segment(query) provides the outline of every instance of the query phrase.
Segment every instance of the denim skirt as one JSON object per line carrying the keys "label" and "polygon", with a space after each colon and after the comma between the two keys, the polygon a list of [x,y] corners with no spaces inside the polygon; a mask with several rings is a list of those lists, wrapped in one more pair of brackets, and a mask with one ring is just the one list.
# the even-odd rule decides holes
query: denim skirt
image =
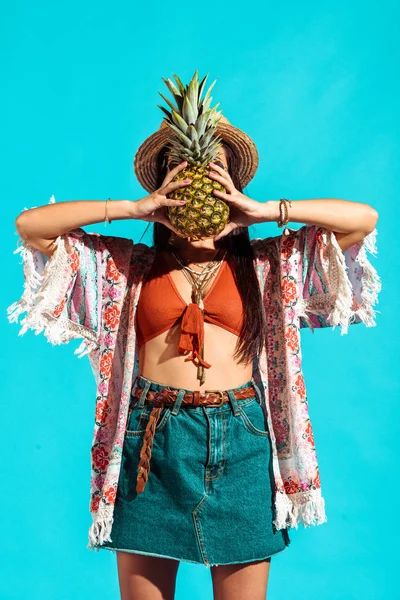
{"label": "denim skirt", "polygon": [[[277,530],[273,524],[273,478],[270,436],[260,390],[253,379],[238,387],[227,390],[229,401],[220,406],[183,406],[176,400],[174,405],[162,408],[155,428],[147,483],[141,493],[136,493],[136,482],[144,433],[154,402],[143,403],[145,390],[160,391],[167,386],[139,375],[133,384],[111,535],[111,541],[97,547],[166,558],[209,566],[243,563],[265,559],[284,550],[290,543],[287,529]],[[245,399],[236,399],[232,392],[252,385],[255,395]],[[133,393],[137,386],[142,388],[141,399],[134,398]],[[168,386],[172,390],[182,389]]]}

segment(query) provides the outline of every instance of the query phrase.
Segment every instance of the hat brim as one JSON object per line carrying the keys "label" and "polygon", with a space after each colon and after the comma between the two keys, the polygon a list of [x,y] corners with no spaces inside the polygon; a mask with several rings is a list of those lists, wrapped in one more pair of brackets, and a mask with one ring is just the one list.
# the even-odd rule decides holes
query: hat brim
{"label": "hat brim", "polygon": [[[231,125],[228,121],[222,122],[222,118],[217,126],[216,134],[229,144],[238,159],[238,173],[235,174],[240,184],[243,190],[255,175],[258,165],[258,152],[254,142],[247,134],[238,128]],[[159,153],[163,147],[169,143],[171,136],[169,128],[164,126],[147,138],[140,146],[135,155],[133,163],[135,173],[140,184],[150,193],[157,189],[158,170],[157,159]]]}

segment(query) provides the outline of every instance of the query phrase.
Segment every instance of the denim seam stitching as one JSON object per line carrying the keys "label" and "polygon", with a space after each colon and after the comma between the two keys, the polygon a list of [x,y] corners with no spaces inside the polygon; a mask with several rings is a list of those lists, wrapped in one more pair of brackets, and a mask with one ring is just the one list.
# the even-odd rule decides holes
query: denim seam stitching
{"label": "denim seam stitching", "polygon": [[209,495],[205,493],[203,497],[197,506],[192,512],[196,534],[198,541],[201,554],[204,563],[209,567],[209,562],[207,552],[206,552],[202,529],[202,527],[199,519],[198,514],[202,506],[205,502]]}
{"label": "denim seam stitching", "polygon": [[251,433],[260,437],[269,437],[269,431],[262,431],[255,427],[249,418],[244,411],[241,411],[240,415],[242,422],[247,430]]}

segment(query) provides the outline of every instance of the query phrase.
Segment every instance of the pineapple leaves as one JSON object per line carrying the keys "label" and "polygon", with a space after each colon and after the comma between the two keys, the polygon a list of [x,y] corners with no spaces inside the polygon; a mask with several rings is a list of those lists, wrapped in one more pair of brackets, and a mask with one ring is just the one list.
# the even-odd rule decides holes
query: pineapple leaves
{"label": "pineapple leaves", "polygon": [[194,124],[196,120],[198,115],[198,83],[197,78],[194,78],[190,83],[187,92],[187,97],[190,104],[194,111],[195,117],[193,121]]}
{"label": "pineapple leaves", "polygon": [[206,133],[199,139],[201,140],[199,140],[203,148],[207,147],[211,142],[211,140],[215,132],[214,128],[210,127],[212,128],[207,129]]}
{"label": "pineapple leaves", "polygon": [[199,138],[205,133],[206,127],[207,127],[210,113],[210,111],[208,111],[200,115],[195,125],[196,127],[197,133]]}
{"label": "pineapple leaves", "polygon": [[201,97],[204,89],[205,84],[208,78],[208,73],[203,79],[200,84],[199,88],[198,99],[198,103],[200,104]]}
{"label": "pineapple leaves", "polygon": [[173,95],[174,97],[177,96],[182,96],[182,95],[178,89],[170,79],[163,79],[164,82],[167,86],[170,91]]}
{"label": "pineapple leaves", "polygon": [[213,110],[209,108],[212,100],[212,97],[207,98],[209,99],[203,101],[203,109],[204,111],[211,110]]}
{"label": "pineapple leaves", "polygon": [[169,79],[162,79],[163,81],[167,86],[169,90],[173,96],[180,111],[182,110],[183,98],[183,97],[180,92],[176,87],[173,82]]}
{"label": "pineapple leaves", "polygon": [[157,105],[164,113],[169,121],[171,120],[172,116],[170,112],[164,107],[160,105]]}
{"label": "pineapple leaves", "polygon": [[201,148],[198,140],[196,138],[193,142],[194,150],[194,156],[196,159],[200,158],[201,154]]}
{"label": "pineapple leaves", "polygon": [[178,112],[175,111],[177,110],[173,110],[172,113],[172,119],[176,126],[185,134],[187,134],[188,126],[188,125]]}
{"label": "pineapple leaves", "polygon": [[167,98],[162,94],[159,92],[158,92],[159,94],[162,98],[168,105],[171,109],[172,110],[177,110],[177,106],[175,105]]}
{"label": "pineapple leaves", "polygon": [[175,74],[173,74],[173,76],[177,84],[181,95],[183,96],[185,93],[185,88],[179,77]]}
{"label": "pineapple leaves", "polygon": [[210,86],[207,91],[205,96],[204,99],[203,103],[205,103],[210,97],[211,92],[217,80],[214,80],[214,81]]}
{"label": "pineapple leaves", "polygon": [[189,124],[193,124],[196,122],[197,112],[197,106],[196,109],[196,113],[193,108],[187,95],[185,95],[183,102],[182,113],[184,120]]}
{"label": "pineapple leaves", "polygon": [[194,125],[189,125],[189,126],[186,133],[187,133],[187,136],[191,139],[192,143],[194,140],[198,140],[197,130],[196,129]]}
{"label": "pineapple leaves", "polygon": [[179,128],[172,123],[168,123],[169,126],[179,139],[185,147],[189,147],[191,146],[191,142],[190,138],[185,135]]}
{"label": "pineapple leaves", "polygon": [[173,74],[174,82],[170,79],[162,79],[175,100],[176,105],[161,93],[158,93],[172,112],[159,105],[166,118],[165,120],[169,127],[171,149],[169,155],[179,160],[186,159],[192,164],[205,165],[211,160],[215,160],[222,141],[216,134],[217,124],[222,114],[216,110],[220,103],[211,109],[211,92],[217,80],[212,83],[202,98],[208,78],[208,74],[199,82],[197,69],[186,88],[178,75]]}

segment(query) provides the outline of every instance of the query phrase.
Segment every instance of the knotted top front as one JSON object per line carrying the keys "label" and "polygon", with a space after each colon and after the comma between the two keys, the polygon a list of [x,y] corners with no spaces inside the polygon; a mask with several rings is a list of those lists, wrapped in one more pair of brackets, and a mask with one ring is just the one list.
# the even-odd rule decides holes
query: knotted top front
{"label": "knotted top front", "polygon": [[198,304],[194,303],[190,303],[184,311],[181,326],[181,331],[178,349],[180,353],[191,352],[190,358],[186,359],[195,361],[197,359],[199,364],[203,365],[206,369],[212,366],[201,357],[200,352],[204,343],[204,319],[202,311]]}
{"label": "knotted top front", "polygon": [[187,304],[180,294],[174,281],[171,276],[169,266],[164,255],[166,251],[157,250],[152,267],[142,286],[137,309],[137,327],[139,348],[148,341],[169,330],[180,322],[181,328],[178,350],[181,354],[187,351],[191,353],[189,360],[195,360],[207,367],[211,366],[201,358],[200,353],[204,337],[204,322],[208,322],[221,327],[239,336],[244,315],[244,309],[241,297],[235,281],[231,263],[229,258],[223,262],[209,290],[203,299],[204,311],[195,303]]}

